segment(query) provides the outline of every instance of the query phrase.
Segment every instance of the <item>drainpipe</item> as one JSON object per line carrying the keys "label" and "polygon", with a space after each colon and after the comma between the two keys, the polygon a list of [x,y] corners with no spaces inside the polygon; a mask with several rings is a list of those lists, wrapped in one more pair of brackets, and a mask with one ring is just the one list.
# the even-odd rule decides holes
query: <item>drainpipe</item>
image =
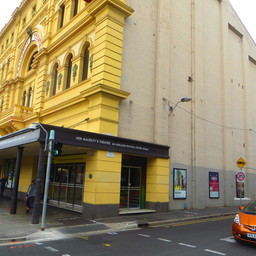
{"label": "drainpipe", "polygon": [[195,150],[196,146],[196,141],[195,120],[195,115],[194,117],[195,111],[195,104],[196,100],[195,91],[195,43],[195,0],[191,0],[191,78],[192,76],[191,83],[191,96],[193,100],[191,103],[191,163],[192,183],[192,208],[195,209],[196,207],[196,167],[195,169],[196,161],[196,154]]}

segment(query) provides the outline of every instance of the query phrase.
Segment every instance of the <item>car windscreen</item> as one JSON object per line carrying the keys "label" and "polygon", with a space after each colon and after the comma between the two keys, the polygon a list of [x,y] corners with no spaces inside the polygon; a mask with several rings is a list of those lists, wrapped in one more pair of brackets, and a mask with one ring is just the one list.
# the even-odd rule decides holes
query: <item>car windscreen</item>
{"label": "car windscreen", "polygon": [[250,214],[255,214],[256,216],[256,200],[255,200],[251,202],[243,208],[242,212]]}

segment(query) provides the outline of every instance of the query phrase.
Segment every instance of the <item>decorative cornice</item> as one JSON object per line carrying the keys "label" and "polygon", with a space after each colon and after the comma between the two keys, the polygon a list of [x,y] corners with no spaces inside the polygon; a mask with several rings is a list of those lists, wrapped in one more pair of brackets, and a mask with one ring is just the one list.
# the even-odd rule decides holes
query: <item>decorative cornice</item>
{"label": "decorative cornice", "polygon": [[103,93],[108,94],[116,97],[120,99],[118,100],[122,100],[127,99],[130,94],[130,93],[124,91],[116,88],[101,84],[98,84],[98,85],[91,87],[83,91],[81,91],[81,95],[83,98],[87,98],[98,93]]}
{"label": "decorative cornice", "polygon": [[93,16],[100,11],[100,10],[109,5],[110,6],[114,7],[122,13],[123,13],[124,17],[126,18],[130,16],[134,11],[134,10],[125,3],[120,1],[121,0],[95,0],[86,6],[86,10],[88,11],[89,15]]}

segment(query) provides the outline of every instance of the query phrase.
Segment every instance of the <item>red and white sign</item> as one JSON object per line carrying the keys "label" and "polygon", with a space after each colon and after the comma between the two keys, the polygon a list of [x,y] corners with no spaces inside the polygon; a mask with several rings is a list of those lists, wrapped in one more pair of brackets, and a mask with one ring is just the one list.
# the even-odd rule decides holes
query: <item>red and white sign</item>
{"label": "red and white sign", "polygon": [[237,182],[244,182],[245,180],[245,173],[243,171],[239,171],[238,173],[237,171],[236,178]]}

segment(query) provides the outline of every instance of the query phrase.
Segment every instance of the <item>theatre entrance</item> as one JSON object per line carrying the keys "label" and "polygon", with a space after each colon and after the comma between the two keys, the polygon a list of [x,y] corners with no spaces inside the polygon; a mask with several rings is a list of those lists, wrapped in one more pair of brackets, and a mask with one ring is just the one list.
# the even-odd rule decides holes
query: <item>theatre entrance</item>
{"label": "theatre entrance", "polygon": [[140,209],[145,208],[145,202],[146,180],[146,158],[126,155],[123,155],[122,163],[120,191],[120,208],[125,209]]}
{"label": "theatre entrance", "polygon": [[120,208],[140,208],[141,194],[141,168],[139,167],[132,167],[124,166],[123,168],[122,166],[121,181],[120,204]]}
{"label": "theatre entrance", "polygon": [[84,183],[84,175],[85,169],[84,165],[80,164],[60,164],[56,165],[52,165],[51,177],[50,178],[49,194],[50,204],[63,208],[71,209],[78,211],[82,211],[82,203]]}

